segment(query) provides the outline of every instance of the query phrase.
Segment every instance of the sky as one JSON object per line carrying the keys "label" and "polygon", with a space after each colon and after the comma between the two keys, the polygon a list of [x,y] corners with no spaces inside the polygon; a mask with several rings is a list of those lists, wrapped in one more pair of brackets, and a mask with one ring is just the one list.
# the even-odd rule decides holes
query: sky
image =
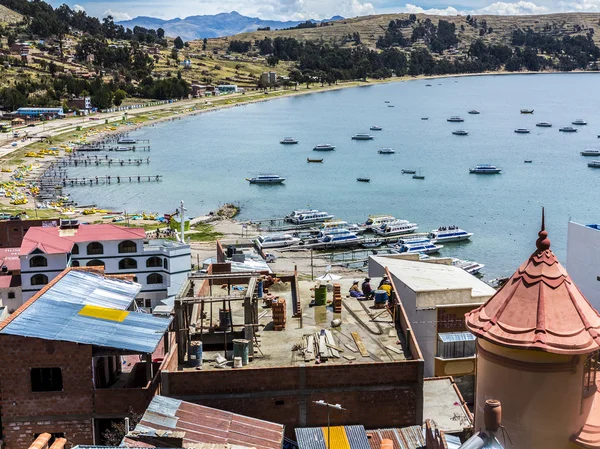
{"label": "sky", "polygon": [[475,0],[456,0],[451,3],[442,3],[438,0],[412,0],[415,4],[397,0],[180,0],[173,2],[157,0],[49,0],[54,7],[66,3],[73,9],[83,9],[90,15],[101,18],[111,14],[116,21],[125,20],[141,15],[168,19],[179,17],[183,18],[194,15],[205,15],[236,11],[244,15],[274,20],[293,20],[326,19],[338,14],[345,17],[404,12],[424,13],[448,15],[465,14],[495,14],[508,15],[539,14],[557,12],[600,12],[600,0],[527,0],[511,1]]}

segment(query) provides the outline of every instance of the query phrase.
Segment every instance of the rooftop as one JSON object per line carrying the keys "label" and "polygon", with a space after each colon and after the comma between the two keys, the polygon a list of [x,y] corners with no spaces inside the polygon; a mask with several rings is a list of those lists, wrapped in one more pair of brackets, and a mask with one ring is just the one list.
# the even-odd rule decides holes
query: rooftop
{"label": "rooftop", "polygon": [[447,433],[461,433],[467,429],[473,428],[473,418],[464,401],[456,385],[453,381],[451,377],[440,377],[438,378],[428,378],[424,379],[423,388],[423,418],[433,420],[439,429]]}
{"label": "rooftop", "polygon": [[19,256],[20,248],[0,248],[0,267],[5,266],[7,267],[8,271],[13,271],[20,270],[20,261]]}
{"label": "rooftop", "polygon": [[401,428],[395,428],[368,430],[366,433],[369,439],[370,449],[381,449],[381,441],[384,439],[391,439],[393,444],[393,449],[426,449],[426,441],[422,426],[417,425]]}
{"label": "rooftop", "polygon": [[353,425],[351,426],[331,426],[329,432],[327,427],[296,428],[295,431],[299,449],[327,449],[329,437],[328,434],[330,432],[331,447],[337,449],[369,449],[369,442],[365,428],[361,425]]}

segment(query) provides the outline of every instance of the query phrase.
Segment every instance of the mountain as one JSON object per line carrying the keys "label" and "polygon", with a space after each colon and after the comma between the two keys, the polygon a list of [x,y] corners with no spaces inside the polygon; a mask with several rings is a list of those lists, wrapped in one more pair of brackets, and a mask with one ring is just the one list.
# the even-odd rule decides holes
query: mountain
{"label": "mountain", "polygon": [[[205,38],[210,38],[234,35],[239,33],[256,31],[258,28],[269,27],[273,30],[293,27],[305,21],[276,21],[244,16],[235,11],[229,13],[221,13],[214,15],[200,15],[187,17],[183,19],[178,18],[167,20],[152,17],[140,16],[130,20],[118,22],[118,24],[131,29],[136,26],[155,29],[160,27],[164,29],[167,36],[172,37],[180,36],[185,41]],[[329,20],[342,20],[341,16],[336,16]]]}

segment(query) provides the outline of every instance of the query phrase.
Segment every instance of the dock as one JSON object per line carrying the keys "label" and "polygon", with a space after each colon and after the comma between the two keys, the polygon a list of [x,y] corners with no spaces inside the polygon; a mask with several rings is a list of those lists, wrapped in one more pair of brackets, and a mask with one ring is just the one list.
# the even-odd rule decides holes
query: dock
{"label": "dock", "polygon": [[118,184],[128,182],[130,183],[135,182],[139,183],[144,182],[160,182],[162,179],[162,175],[103,175],[105,176],[82,177],[62,177],[46,176],[40,179],[40,188],[59,187],[89,186],[98,185],[109,185],[113,183]]}
{"label": "dock", "polygon": [[132,165],[139,166],[145,164],[150,164],[150,158],[120,159],[115,159],[106,157],[102,158],[86,156],[87,157],[71,157],[62,159],[54,163],[55,166],[62,167],[67,167],[71,166],[74,167],[103,166],[121,166]]}

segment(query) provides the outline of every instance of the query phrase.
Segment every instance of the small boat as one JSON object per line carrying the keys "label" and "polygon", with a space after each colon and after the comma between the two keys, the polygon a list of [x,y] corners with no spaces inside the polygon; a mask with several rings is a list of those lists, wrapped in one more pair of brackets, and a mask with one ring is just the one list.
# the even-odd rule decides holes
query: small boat
{"label": "small boat", "polygon": [[391,104],[388,104],[389,109],[390,108],[393,108],[395,106]]}
{"label": "small boat", "polygon": [[421,120],[428,120],[428,117],[422,117]]}
{"label": "small boat", "polygon": [[373,140],[374,138],[374,136],[364,133],[359,133],[352,136],[352,140]]}
{"label": "small boat", "polygon": [[425,175],[415,174],[411,177],[414,179],[424,180],[425,179]]}
{"label": "small boat", "polygon": [[600,156],[600,150],[592,149],[586,149],[580,153],[583,156]]}
{"label": "small boat", "polygon": [[485,265],[474,261],[464,260],[453,258],[452,261],[452,265],[458,267],[462,269],[470,274],[475,275],[479,273],[485,266]]}
{"label": "small boat", "polygon": [[380,126],[374,125],[370,127],[370,130],[375,131],[381,131],[382,129],[382,127]]}
{"label": "small boat", "polygon": [[382,154],[395,154],[395,151],[391,148],[383,148],[377,151],[379,152],[377,153]]}
{"label": "small boat", "polygon": [[501,172],[501,168],[499,168],[493,165],[487,164],[482,164],[478,165],[474,168],[470,168],[469,171],[472,174],[498,174]]}
{"label": "small boat", "polygon": [[577,119],[571,123],[574,125],[587,125],[587,122],[585,120],[581,119]]}
{"label": "small boat", "polygon": [[134,151],[135,149],[136,148],[132,146],[130,147],[117,147],[113,150],[115,151],[120,152]]}
{"label": "small boat", "polygon": [[360,177],[356,179],[358,180],[356,181],[361,182],[368,183],[370,182],[370,178]]}
{"label": "small boat", "polygon": [[429,84],[426,84],[426,87],[430,87],[433,85]]}
{"label": "small boat", "polygon": [[336,147],[330,144],[320,144],[313,147],[313,151],[333,151]]}
{"label": "small boat", "polygon": [[427,239],[416,239],[418,240],[413,240],[402,245],[397,246],[399,253],[418,254],[430,254],[439,252],[439,250],[443,248],[443,245],[436,245]]}
{"label": "small boat", "polygon": [[530,130],[526,128],[518,128],[513,131],[516,133],[522,134],[526,134],[530,133]]}
{"label": "small boat", "polygon": [[280,177],[279,175],[271,174],[267,174],[263,175],[258,175],[257,177],[249,178],[245,179],[251,183],[249,184],[280,184],[284,182],[285,178]]}
{"label": "small boat", "polygon": [[457,116],[453,116],[449,118],[446,120],[449,122],[464,122],[464,119],[461,117]]}
{"label": "small boat", "polygon": [[415,174],[416,172],[416,170],[406,169],[402,169],[401,172],[403,174]]}
{"label": "small boat", "polygon": [[279,142],[282,144],[298,144],[298,140],[295,139],[291,137],[285,137]]}
{"label": "small boat", "polygon": [[532,160],[525,160],[524,163],[532,163]]}
{"label": "small boat", "polygon": [[437,243],[441,242],[443,243],[454,242],[458,242],[462,241],[469,240],[473,234],[466,231],[455,226],[444,226],[432,231],[428,234],[428,238],[432,240],[432,242]]}
{"label": "small boat", "polygon": [[473,109],[475,110],[472,110],[468,111],[469,114],[476,115],[480,114],[480,111]]}
{"label": "small boat", "polygon": [[125,137],[121,137],[123,138],[118,139],[117,143],[121,145],[122,144],[124,145],[137,144],[137,140],[132,138]]}
{"label": "small boat", "polygon": [[577,128],[576,130],[575,128],[568,126],[560,128],[559,127],[559,131],[564,132],[568,132],[572,133],[577,132]]}
{"label": "small boat", "polygon": [[361,246],[364,248],[376,248],[382,245],[382,242],[380,241],[376,241],[372,242],[368,241],[366,241],[361,244]]}
{"label": "small boat", "polygon": [[594,160],[596,161],[592,161],[586,165],[591,168],[600,168],[600,160]]}
{"label": "small boat", "polygon": [[537,125],[535,126],[540,127],[552,127],[552,124],[548,122],[539,122],[535,124]]}
{"label": "small boat", "polygon": [[387,100],[383,102],[386,103],[386,104],[391,102],[388,100]]}
{"label": "small boat", "polygon": [[326,246],[333,246],[337,244],[345,245],[358,242],[361,239],[355,234],[347,230],[339,230],[339,232],[332,233],[323,235],[322,237],[318,238],[318,242],[324,244],[329,244]]}
{"label": "small boat", "polygon": [[534,110],[532,109],[521,109],[520,112],[522,114],[533,114],[534,112]]}
{"label": "small boat", "polygon": [[324,159],[315,159],[307,158],[307,162],[310,163],[322,163]]}
{"label": "small boat", "polygon": [[464,130],[456,130],[451,133],[454,135],[462,136],[466,136],[468,135],[468,131]]}

